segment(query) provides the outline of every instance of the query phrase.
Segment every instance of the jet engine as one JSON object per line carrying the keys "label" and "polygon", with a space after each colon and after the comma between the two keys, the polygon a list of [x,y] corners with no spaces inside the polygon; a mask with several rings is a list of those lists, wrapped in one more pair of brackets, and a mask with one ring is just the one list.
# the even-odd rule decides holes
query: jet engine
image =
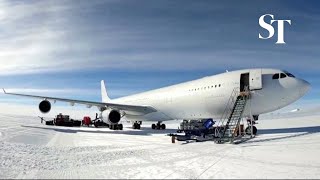
{"label": "jet engine", "polygon": [[39,106],[39,110],[43,113],[48,113],[51,109],[51,103],[47,100],[42,100],[44,101],[40,102]]}
{"label": "jet engine", "polygon": [[106,110],[102,112],[102,119],[108,122],[108,124],[114,125],[112,124],[118,124],[121,119],[121,115],[119,111],[115,110]]}

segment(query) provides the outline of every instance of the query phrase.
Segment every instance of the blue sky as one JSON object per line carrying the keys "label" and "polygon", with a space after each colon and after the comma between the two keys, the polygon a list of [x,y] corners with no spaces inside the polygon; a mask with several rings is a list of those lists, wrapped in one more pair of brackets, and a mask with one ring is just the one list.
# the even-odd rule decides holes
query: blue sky
{"label": "blue sky", "polygon": [[[312,84],[312,90],[298,102],[302,104],[319,103],[320,83],[320,50],[319,38],[320,28],[320,3],[316,1],[282,1],[241,1],[231,0],[227,1],[207,0],[194,1],[180,0],[171,1],[145,0],[113,0],[105,1],[101,0],[93,1],[78,0],[40,1],[10,1],[2,0],[0,4],[0,82],[1,86],[16,92],[21,92],[90,100],[100,101],[100,79],[106,80],[109,95],[114,98],[223,72],[227,69],[232,70],[246,68],[263,67],[285,69],[297,76],[307,80]],[[273,14],[276,19],[290,19],[293,23],[289,26],[285,24],[285,37],[286,45],[275,45],[277,35],[268,40],[262,40],[257,37],[260,32],[266,36],[266,31],[259,26],[258,19],[262,14]],[[1,95],[0,100],[4,103],[35,103],[38,101],[29,101]]]}

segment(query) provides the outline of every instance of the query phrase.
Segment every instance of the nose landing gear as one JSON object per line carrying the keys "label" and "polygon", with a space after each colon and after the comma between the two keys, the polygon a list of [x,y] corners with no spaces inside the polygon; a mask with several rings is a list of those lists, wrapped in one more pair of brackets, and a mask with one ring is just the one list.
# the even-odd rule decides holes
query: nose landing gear
{"label": "nose landing gear", "polygon": [[253,126],[252,131],[251,130],[251,126],[248,126],[245,130],[245,131],[247,135],[251,135],[251,131],[253,135],[256,135],[257,134],[257,130],[256,126]]}
{"label": "nose landing gear", "polygon": [[[245,128],[245,133],[248,135],[256,135],[257,134],[257,130],[256,126],[253,125],[257,123],[254,121],[252,121],[252,125],[251,124],[251,119],[247,119],[247,123],[248,125],[246,129]],[[252,127],[252,131],[251,128],[251,126]]]}

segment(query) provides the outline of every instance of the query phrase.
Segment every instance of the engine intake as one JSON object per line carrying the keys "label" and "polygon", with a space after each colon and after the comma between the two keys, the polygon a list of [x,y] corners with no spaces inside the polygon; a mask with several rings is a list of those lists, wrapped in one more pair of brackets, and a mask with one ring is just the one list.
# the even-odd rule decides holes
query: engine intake
{"label": "engine intake", "polygon": [[43,113],[48,113],[51,109],[51,103],[47,100],[43,100],[45,101],[40,102],[39,106],[39,110]]}
{"label": "engine intake", "polygon": [[121,117],[120,113],[118,111],[114,110],[112,110],[109,114],[108,120],[113,124],[116,124],[120,121]]}
{"label": "engine intake", "polygon": [[121,119],[121,115],[119,111],[115,110],[106,110],[102,112],[102,120],[103,118],[106,122],[107,121],[108,124],[117,124],[119,123]]}

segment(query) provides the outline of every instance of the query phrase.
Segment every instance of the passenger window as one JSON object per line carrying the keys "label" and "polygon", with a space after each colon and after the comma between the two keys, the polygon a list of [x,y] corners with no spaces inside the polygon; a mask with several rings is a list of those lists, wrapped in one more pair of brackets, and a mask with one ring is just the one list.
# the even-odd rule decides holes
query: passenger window
{"label": "passenger window", "polygon": [[281,73],[280,78],[285,78],[287,76],[283,73]]}
{"label": "passenger window", "polygon": [[273,79],[279,79],[279,74],[274,74],[272,78]]}

